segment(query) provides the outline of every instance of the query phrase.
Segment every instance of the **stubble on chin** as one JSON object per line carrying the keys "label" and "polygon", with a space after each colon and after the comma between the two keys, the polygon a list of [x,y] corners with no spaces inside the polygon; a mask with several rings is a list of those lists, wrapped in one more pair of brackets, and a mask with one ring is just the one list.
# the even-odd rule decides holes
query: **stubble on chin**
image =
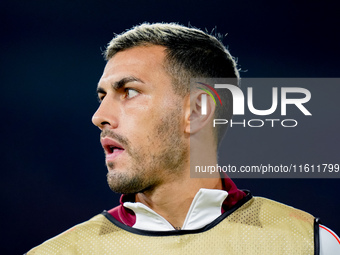
{"label": "stubble on chin", "polygon": [[143,183],[143,179],[138,176],[139,175],[134,175],[128,176],[127,174],[119,173],[120,172],[109,171],[107,175],[107,178],[108,184],[111,190],[117,193],[126,194],[132,194],[137,193],[142,191],[145,185]]}
{"label": "stubble on chin", "polygon": [[130,156],[129,165],[124,167],[124,169],[117,169],[115,162],[108,162],[107,165],[108,170],[107,177],[107,181],[109,186],[111,190],[117,193],[128,194],[133,194],[141,192],[150,189],[159,184],[160,176],[156,173],[157,169],[150,162],[146,163],[146,155],[140,152],[136,151]]}
{"label": "stubble on chin", "polygon": [[[157,127],[156,125],[154,132],[147,137],[150,142],[148,151],[146,147],[137,149],[129,146],[129,151],[126,151],[129,157],[129,165],[124,167],[126,169],[116,169],[117,166],[112,162],[107,163],[108,172],[107,177],[108,184],[111,190],[118,193],[129,194],[137,193],[154,188],[171,175],[179,177],[183,171],[183,165],[188,154],[189,153],[181,137],[181,133],[179,123],[180,110],[178,108],[167,115]],[[150,150],[152,148],[153,154]],[[157,146],[155,143],[157,140]]]}

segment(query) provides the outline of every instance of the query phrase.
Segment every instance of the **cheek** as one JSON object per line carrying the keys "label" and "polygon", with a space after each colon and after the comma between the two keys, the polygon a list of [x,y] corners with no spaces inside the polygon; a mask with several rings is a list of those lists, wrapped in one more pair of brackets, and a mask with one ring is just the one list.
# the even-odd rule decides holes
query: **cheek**
{"label": "cheek", "polygon": [[147,126],[148,124],[152,125],[152,122],[156,123],[160,121],[165,114],[169,107],[167,101],[161,97],[157,97],[145,96],[144,95],[126,102],[123,108],[123,113],[125,121],[135,123],[139,128],[139,125],[143,126]]}
{"label": "cheek", "polygon": [[128,109],[122,114],[122,118],[120,119],[120,123],[121,123],[119,132],[128,138],[131,143],[132,147],[145,147],[149,145],[152,141],[154,137],[155,133],[155,128],[159,122],[160,116],[153,110],[147,107],[142,107],[140,108]]}
{"label": "cheek", "polygon": [[178,120],[180,118],[179,114],[181,113],[180,109],[179,100],[175,101],[174,98],[170,98],[169,96],[163,95],[163,97],[151,98],[153,97],[141,97],[136,100],[126,103],[123,109],[121,121],[122,125],[122,131],[129,137],[135,137],[134,141],[138,143],[144,143],[146,144],[155,143],[154,139],[163,141],[165,135],[173,131],[174,125],[179,125]]}

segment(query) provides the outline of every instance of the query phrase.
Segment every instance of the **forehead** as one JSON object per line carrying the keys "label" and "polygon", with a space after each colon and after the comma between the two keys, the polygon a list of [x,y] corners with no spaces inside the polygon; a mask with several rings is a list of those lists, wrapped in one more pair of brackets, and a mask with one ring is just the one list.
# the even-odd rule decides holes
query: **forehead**
{"label": "forehead", "polygon": [[146,82],[150,82],[156,79],[165,79],[170,80],[170,76],[166,71],[164,67],[164,62],[166,54],[165,51],[166,47],[153,45],[151,46],[139,46],[121,51],[115,54],[107,63],[104,70],[100,83],[110,80],[111,83],[114,80],[119,80],[125,77],[133,76],[137,78]]}

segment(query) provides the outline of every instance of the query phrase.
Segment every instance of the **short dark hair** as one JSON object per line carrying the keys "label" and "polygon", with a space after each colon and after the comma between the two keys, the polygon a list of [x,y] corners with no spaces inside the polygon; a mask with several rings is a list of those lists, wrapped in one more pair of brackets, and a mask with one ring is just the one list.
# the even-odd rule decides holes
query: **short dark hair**
{"label": "short dark hair", "polygon": [[[117,52],[138,46],[160,45],[166,47],[166,59],[164,64],[166,69],[173,79],[173,88],[175,93],[185,97],[190,91],[190,78],[236,78],[236,85],[238,85],[239,75],[236,62],[224,45],[216,37],[195,28],[187,27],[173,23],[156,23],[152,24],[144,23],[116,36],[110,42],[104,54],[107,61],[113,57]],[[221,119],[230,119],[232,116],[232,98],[230,94],[227,90],[222,90],[226,92],[219,94],[225,107],[217,107],[215,113],[215,117]],[[227,129],[227,125],[218,125],[216,134],[217,144],[221,141]]]}

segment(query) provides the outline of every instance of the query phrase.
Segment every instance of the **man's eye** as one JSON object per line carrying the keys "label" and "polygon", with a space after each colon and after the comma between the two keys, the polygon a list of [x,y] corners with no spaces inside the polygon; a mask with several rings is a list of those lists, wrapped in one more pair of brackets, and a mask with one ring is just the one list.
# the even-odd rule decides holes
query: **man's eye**
{"label": "man's eye", "polygon": [[129,99],[134,97],[138,95],[139,93],[139,92],[135,90],[130,88],[126,88],[126,98],[127,98]]}
{"label": "man's eye", "polygon": [[103,100],[105,96],[98,96],[97,99],[98,97],[98,101],[100,104]]}

